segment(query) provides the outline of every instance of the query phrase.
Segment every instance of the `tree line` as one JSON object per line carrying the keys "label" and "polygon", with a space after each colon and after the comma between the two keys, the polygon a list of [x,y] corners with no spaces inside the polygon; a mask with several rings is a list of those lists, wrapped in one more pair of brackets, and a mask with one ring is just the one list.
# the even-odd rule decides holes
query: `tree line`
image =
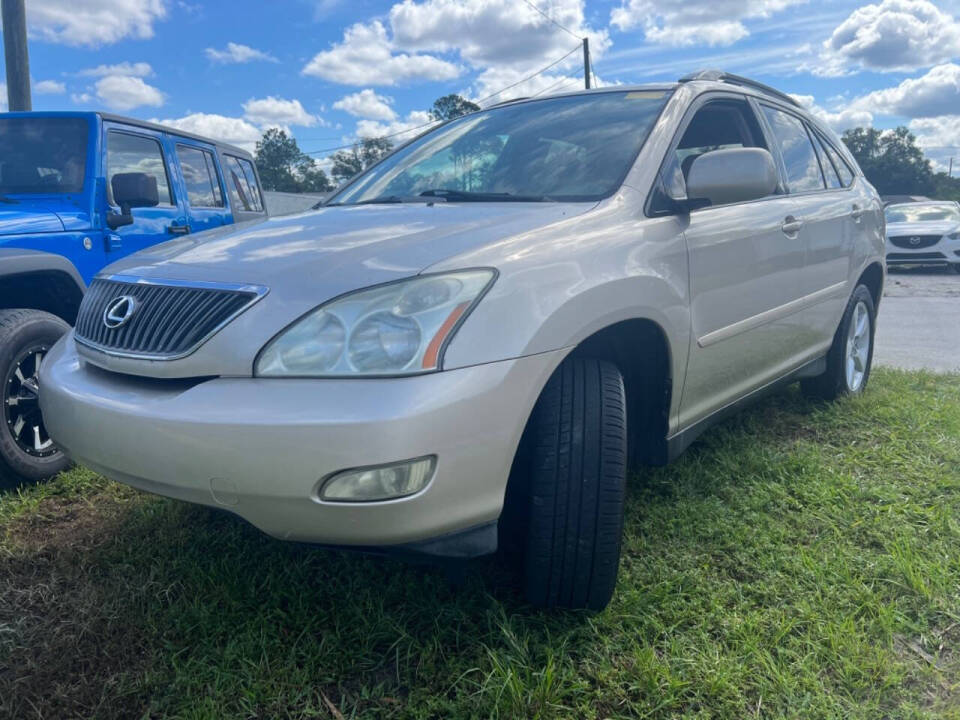
{"label": "tree line", "polygon": [[[331,163],[329,177],[317,160],[302,151],[294,138],[278,127],[266,130],[256,145],[255,158],[262,185],[267,190],[298,193],[314,192],[319,193],[332,191],[336,186],[376,163],[393,150],[394,145],[389,138],[363,138],[348,148],[339,150],[330,156]],[[450,94],[437,99],[430,110],[431,119],[435,121],[446,121],[480,109],[478,105],[456,94]]]}
{"label": "tree line", "polygon": [[[960,178],[951,177],[945,172],[935,172],[929,159],[925,157],[914,136],[906,127],[901,126],[891,130],[859,127],[843,131],[842,140],[856,159],[866,177],[881,195],[922,195],[937,199],[960,201]],[[266,131],[256,145],[256,162],[264,189],[289,192],[326,192],[374,164],[394,148],[390,138],[365,138],[332,154],[329,177],[315,159],[300,150],[295,139],[282,130],[274,128]],[[455,93],[436,99],[430,111],[431,119],[438,121],[449,120],[481,108]]]}

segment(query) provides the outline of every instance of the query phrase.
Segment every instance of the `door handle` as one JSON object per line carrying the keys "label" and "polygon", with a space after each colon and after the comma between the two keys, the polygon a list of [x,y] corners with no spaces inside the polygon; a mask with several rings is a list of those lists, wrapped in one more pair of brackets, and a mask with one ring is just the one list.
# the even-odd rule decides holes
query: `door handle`
{"label": "door handle", "polygon": [[167,230],[170,234],[177,235],[184,235],[190,233],[190,226],[186,224],[180,225],[173,224],[168,226]]}
{"label": "door handle", "polygon": [[850,217],[858,224],[865,211],[857,204],[853,204]]}
{"label": "door handle", "polygon": [[797,233],[803,226],[803,221],[792,216],[787,216],[781,226],[781,229],[784,234],[791,235]]}

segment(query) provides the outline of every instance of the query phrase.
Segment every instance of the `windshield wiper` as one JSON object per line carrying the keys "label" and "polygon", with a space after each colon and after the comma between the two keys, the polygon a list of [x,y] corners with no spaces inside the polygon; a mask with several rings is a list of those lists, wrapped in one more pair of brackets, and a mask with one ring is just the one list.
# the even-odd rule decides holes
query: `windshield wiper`
{"label": "windshield wiper", "polygon": [[2,194],[0,194],[0,203],[13,204],[19,204],[20,201]]}
{"label": "windshield wiper", "polygon": [[446,198],[439,196],[435,197],[431,196],[415,195],[385,195],[370,199],[362,200],[353,204],[359,205],[376,204],[407,203],[422,203],[445,202]]}
{"label": "windshield wiper", "polygon": [[543,195],[519,195],[506,192],[479,192],[440,188],[423,191],[419,197],[444,198],[449,201],[492,202],[553,202],[550,197]]}

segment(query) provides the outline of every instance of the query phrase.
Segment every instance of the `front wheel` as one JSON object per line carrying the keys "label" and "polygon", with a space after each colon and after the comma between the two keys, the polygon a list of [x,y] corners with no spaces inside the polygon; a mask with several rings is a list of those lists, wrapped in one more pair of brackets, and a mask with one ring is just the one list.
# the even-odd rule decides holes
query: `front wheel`
{"label": "front wheel", "polygon": [[3,384],[0,390],[0,407],[3,411],[0,426],[0,485],[12,485],[18,482],[43,480],[67,468],[70,463],[46,432],[38,401],[39,389],[38,376],[40,367],[46,354],[53,345],[70,327],[63,320],[44,311],[20,310],[0,310],[0,380]]}
{"label": "front wheel", "polygon": [[551,377],[537,402],[525,440],[528,444],[528,479],[522,499],[526,518],[523,581],[526,598],[533,604],[544,607],[603,610],[612,597],[618,573],[624,512],[627,441],[626,406],[623,379],[618,369],[608,362],[578,358],[565,360]]}
{"label": "front wheel", "polygon": [[876,312],[872,296],[867,286],[859,285],[850,298],[827,356],[827,369],[822,375],[801,380],[801,389],[807,396],[831,400],[843,395],[853,395],[863,393],[871,373]]}

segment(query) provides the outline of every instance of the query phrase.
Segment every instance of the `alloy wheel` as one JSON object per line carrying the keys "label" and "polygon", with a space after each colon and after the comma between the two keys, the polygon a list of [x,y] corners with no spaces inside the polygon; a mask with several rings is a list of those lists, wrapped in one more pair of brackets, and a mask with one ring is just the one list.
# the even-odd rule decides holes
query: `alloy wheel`
{"label": "alloy wheel", "polygon": [[845,357],[845,370],[847,385],[850,392],[857,392],[863,384],[867,370],[870,351],[871,337],[871,323],[869,311],[864,301],[859,301],[854,308],[848,332]]}
{"label": "alloy wheel", "polygon": [[49,348],[43,344],[26,349],[17,357],[4,384],[2,399],[5,423],[18,447],[32,457],[44,458],[56,454],[58,450],[47,432],[43,422],[39,404],[39,371],[43,360]]}

